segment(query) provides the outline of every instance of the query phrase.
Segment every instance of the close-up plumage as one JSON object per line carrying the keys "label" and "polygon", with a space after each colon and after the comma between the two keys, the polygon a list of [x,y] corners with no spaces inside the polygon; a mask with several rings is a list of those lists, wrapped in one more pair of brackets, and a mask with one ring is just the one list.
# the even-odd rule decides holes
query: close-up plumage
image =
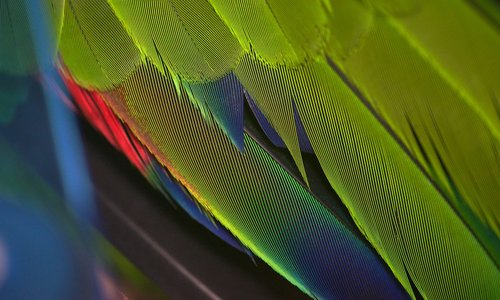
{"label": "close-up plumage", "polygon": [[493,0],[47,0],[0,0],[0,299],[496,299],[500,297],[500,3]]}

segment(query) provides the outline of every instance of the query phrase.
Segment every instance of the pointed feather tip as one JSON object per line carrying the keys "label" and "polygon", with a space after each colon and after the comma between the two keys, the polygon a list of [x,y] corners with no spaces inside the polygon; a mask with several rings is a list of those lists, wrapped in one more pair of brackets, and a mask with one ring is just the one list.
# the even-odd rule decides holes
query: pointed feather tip
{"label": "pointed feather tip", "polygon": [[186,80],[182,80],[182,86],[187,93],[190,99],[201,111],[206,120],[210,120],[212,117],[232,143],[240,152],[244,152],[244,94],[242,86],[232,72],[220,79],[203,82],[194,82]]}
{"label": "pointed feather tip", "polygon": [[[283,149],[287,148],[295,163],[307,188],[310,188],[305,168],[303,164],[302,156],[299,151],[300,158],[296,158],[287,146],[277,131],[275,130],[246,90],[243,91],[248,104],[251,109],[253,114],[267,138],[275,146]],[[306,134],[297,112],[294,101],[292,101],[296,126],[298,141],[300,150],[309,153],[313,153],[312,147]]]}

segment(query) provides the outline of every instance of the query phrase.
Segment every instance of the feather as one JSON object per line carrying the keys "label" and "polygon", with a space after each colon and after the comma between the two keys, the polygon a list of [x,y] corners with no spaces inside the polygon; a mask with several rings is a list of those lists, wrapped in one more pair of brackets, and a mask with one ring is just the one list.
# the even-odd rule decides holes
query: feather
{"label": "feather", "polygon": [[142,63],[143,56],[123,27],[116,15],[106,1],[95,0],[85,1],[67,0],[64,12],[64,25],[62,31],[59,52],[66,67],[70,70],[79,84],[85,87],[104,89],[112,88],[120,83],[135,69]]}
{"label": "feather", "polygon": [[[465,1],[399,1],[387,0],[353,1],[296,1],[292,7],[288,1],[154,0],[141,2],[110,0],[106,2],[68,0],[60,46],[61,64],[70,79],[92,92],[97,93],[155,159],[203,208],[241,241],[245,246],[310,296],[322,298],[417,298],[499,298],[499,207],[500,176],[499,117],[500,39],[496,25]],[[295,178],[245,131],[243,117],[245,98],[264,132],[275,145],[287,147],[302,179]],[[310,189],[303,155],[314,153],[325,176],[352,218],[346,222],[338,211],[327,209],[335,199],[314,197]],[[98,23],[106,24],[110,32],[100,34]]]}
{"label": "feather", "polygon": [[150,182],[154,186],[163,193],[170,199],[171,198],[194,219],[230,245],[243,252],[248,252],[238,240],[215,220],[200,208],[179,183],[175,182],[167,172],[136,138],[118,118],[110,108],[106,105],[102,96],[98,93],[88,91],[81,88],[73,81],[70,78],[63,76],[65,83],[71,93],[73,100],[75,110],[79,111],[95,128],[101,132],[112,145],[126,155],[128,159]]}
{"label": "feather", "polygon": [[132,38],[136,41],[139,47],[161,71],[165,65],[175,74],[181,75],[185,79],[199,80],[214,79],[230,71],[243,51],[237,41],[216,13],[213,8],[207,1],[185,0],[154,1],[140,2],[128,0],[111,0],[110,4]]}
{"label": "feather", "polygon": [[[399,285],[374,253],[340,221],[289,175],[263,150],[249,136],[245,135],[245,152],[241,153],[216,125],[207,123],[199,111],[187,98],[187,92],[182,92],[182,98],[177,98],[173,81],[165,77],[149,63],[135,72],[120,87],[126,97],[120,100],[128,107],[128,113],[120,115],[138,137],[144,137],[143,130],[151,132],[143,142],[172,175],[176,177],[202,206],[240,239],[244,245],[309,295],[321,298],[361,298],[369,296],[379,298],[405,298]],[[170,127],[169,131],[154,129]],[[144,98],[149,99],[147,104],[143,103]]]}
{"label": "feather", "polygon": [[[416,44],[413,37],[402,31],[396,20],[374,15],[370,28],[366,30],[361,43],[350,55],[336,61],[337,65],[347,77],[349,81],[359,89],[363,99],[377,117],[385,123],[426,175],[461,217],[498,264],[500,250],[498,240],[499,211],[497,203],[500,180],[499,142],[496,129],[492,127],[490,120],[482,111],[479,95],[472,97],[465,91],[469,86],[457,85],[450,74],[457,74],[451,69],[445,68],[437,62],[427,49]],[[483,92],[490,88],[496,88],[490,78],[499,78],[500,74],[488,74],[496,68],[480,67],[480,60],[486,58],[491,66],[499,61],[492,52],[482,51],[481,59],[468,71],[479,78],[485,78]],[[486,49],[494,49],[500,38],[496,37],[488,47],[482,42],[470,42]],[[449,59],[462,54],[454,49],[445,48]],[[422,4],[418,12],[429,9]],[[349,24],[337,23],[336,27],[345,27]],[[495,115],[495,110],[490,107],[488,112]],[[454,61],[467,62],[459,57]],[[462,34],[464,40],[471,37]],[[340,5],[339,14],[344,9]],[[335,55],[340,56],[340,50]]]}

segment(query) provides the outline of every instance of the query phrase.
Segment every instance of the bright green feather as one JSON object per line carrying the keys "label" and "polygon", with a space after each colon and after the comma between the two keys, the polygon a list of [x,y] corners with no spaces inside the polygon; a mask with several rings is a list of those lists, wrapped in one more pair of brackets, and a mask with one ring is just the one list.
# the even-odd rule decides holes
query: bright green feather
{"label": "bright green feather", "polygon": [[[498,28],[473,6],[464,1],[397,1],[391,0],[339,1],[217,0],[124,1],[109,0],[107,4],[68,2],[60,49],[62,62],[78,83],[105,92],[113,107],[157,157],[196,198],[255,252],[303,290],[307,284],[293,277],[287,258],[270,255],[280,253],[265,236],[277,234],[257,221],[260,201],[269,200],[270,219],[288,218],[301,211],[287,201],[295,197],[280,190],[279,185],[297,185],[295,181],[274,181],[281,174],[260,148],[245,134],[245,153],[237,152],[228,138],[212,127],[215,123],[206,122],[214,114],[226,133],[231,126],[223,116],[219,99],[205,99],[219,93],[192,93],[192,86],[212,86],[233,72],[287,147],[303,178],[307,181],[293,110],[295,106],[319,163],[329,182],[348,209],[354,221],[409,294],[413,296],[412,285],[426,298],[499,298],[500,150],[500,38]],[[98,29],[101,23],[110,29],[104,36]],[[309,209],[320,204],[311,199]],[[273,205],[285,201],[286,209]],[[247,210],[250,217],[236,210]],[[195,135],[203,129],[206,135]]]}

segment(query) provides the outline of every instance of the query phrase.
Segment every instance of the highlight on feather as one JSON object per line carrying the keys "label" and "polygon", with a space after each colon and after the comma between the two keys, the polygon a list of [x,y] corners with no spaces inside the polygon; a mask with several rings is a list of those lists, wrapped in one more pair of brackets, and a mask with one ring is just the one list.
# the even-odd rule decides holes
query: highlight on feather
{"label": "highlight on feather", "polygon": [[[149,179],[154,186],[170,196],[191,216],[235,248],[255,254],[309,296],[317,298],[443,298],[500,299],[500,55],[500,33],[498,19],[500,8],[490,2],[431,0],[418,1],[368,0],[364,1],[336,0],[290,1],[278,0],[211,0],[89,1],[67,0],[58,2],[47,13],[52,17],[59,56],[56,64],[80,112]],[[22,52],[8,52],[0,57],[0,72],[24,73],[33,68],[28,57],[22,64],[11,64],[14,53],[29,57],[29,44]],[[2,29],[5,41],[13,41],[24,28],[11,20],[13,31]],[[315,192],[317,176],[323,177],[332,193]],[[263,134],[258,139],[246,122],[253,119]],[[485,12],[485,7],[495,7],[496,11]],[[312,156],[318,165],[308,162]]]}

